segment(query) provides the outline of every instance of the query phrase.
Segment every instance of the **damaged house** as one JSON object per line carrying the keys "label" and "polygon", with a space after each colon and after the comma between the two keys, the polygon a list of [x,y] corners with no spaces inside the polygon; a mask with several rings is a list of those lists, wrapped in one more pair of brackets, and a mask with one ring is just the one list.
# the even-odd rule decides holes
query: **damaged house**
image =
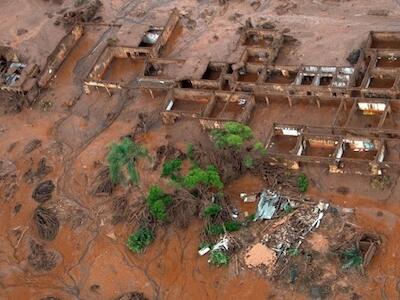
{"label": "damaged house", "polygon": [[36,97],[37,93],[36,85],[37,81],[37,77],[39,70],[38,66],[35,64],[28,64],[20,61],[14,49],[4,46],[0,46],[0,89],[1,93],[23,98],[30,102]]}

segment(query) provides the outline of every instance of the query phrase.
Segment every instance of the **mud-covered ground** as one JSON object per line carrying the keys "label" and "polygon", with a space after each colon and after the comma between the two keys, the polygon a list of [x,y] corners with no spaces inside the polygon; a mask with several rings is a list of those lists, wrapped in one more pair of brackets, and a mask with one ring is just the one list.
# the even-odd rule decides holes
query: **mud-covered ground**
{"label": "mud-covered ground", "polygon": [[[209,265],[206,257],[200,257],[197,252],[202,223],[195,220],[186,231],[171,226],[158,230],[156,241],[140,256],[127,251],[126,240],[133,229],[129,224],[111,225],[112,205],[110,197],[93,197],[90,192],[95,175],[106,162],[107,146],[132,131],[138,120],[138,112],[156,113],[161,105],[162,95],[154,99],[140,92],[114,93],[110,98],[106,92],[83,94],[81,81],[103,42],[113,34],[114,27],[90,25],[59,71],[47,90],[43,91],[37,103],[19,113],[0,116],[0,159],[12,162],[16,167],[11,176],[2,179],[0,186],[0,299],[39,299],[50,296],[66,299],[113,299],[127,291],[141,291],[150,299],[305,299],[310,297],[310,290],[299,291],[289,284],[279,284],[267,280],[256,271],[242,269],[238,275],[232,267],[218,268]],[[237,30],[249,16],[256,22],[272,21],[299,41],[278,57],[278,64],[302,64],[345,65],[348,53],[362,43],[370,30],[400,31],[400,5],[394,0],[371,1],[287,0],[253,1],[228,1],[224,6],[215,1],[146,1],[108,0],[100,12],[104,23],[137,24],[144,20],[149,11],[164,13],[175,7],[184,15],[179,33],[168,50],[168,57],[185,58],[196,56],[216,61],[235,61],[235,50],[239,36]],[[309,195],[316,200],[322,199],[340,207],[355,208],[355,225],[382,235],[383,243],[364,276],[353,272],[342,285],[350,288],[332,291],[329,298],[348,299],[359,296],[363,299],[396,299],[400,297],[400,268],[398,256],[400,245],[400,215],[398,174],[391,175],[391,187],[383,191],[372,190],[367,177],[343,175],[330,175],[320,168],[307,168],[305,172],[311,180]],[[55,26],[54,21],[61,10],[72,6],[73,1],[15,0],[2,0],[0,4],[0,42],[17,49],[22,59],[42,65],[65,32],[62,26]],[[159,121],[140,141],[154,154],[157,147],[168,142],[184,149],[186,144],[206,139],[197,122],[183,121],[165,128]],[[32,219],[38,204],[31,196],[36,185],[45,180],[52,180],[56,187],[46,206],[56,211],[60,222],[59,232],[53,241],[41,241]],[[138,202],[151,184],[158,183],[167,187],[167,182],[160,181],[160,173],[151,171],[147,164],[139,165],[141,176],[140,188],[127,188],[130,203]],[[32,240],[39,242],[46,251],[53,253],[54,270],[39,272],[33,269],[30,259]],[[227,186],[226,193],[235,199],[240,192],[253,192],[260,187],[257,179],[246,177]],[[250,124],[261,140],[265,139],[265,130],[274,120],[258,113]],[[41,176],[36,171],[42,157],[51,168]],[[27,151],[26,146],[35,139],[41,140],[32,151]],[[378,16],[370,12],[379,9],[388,10],[388,16]],[[44,103],[50,103],[52,107],[44,110]]]}

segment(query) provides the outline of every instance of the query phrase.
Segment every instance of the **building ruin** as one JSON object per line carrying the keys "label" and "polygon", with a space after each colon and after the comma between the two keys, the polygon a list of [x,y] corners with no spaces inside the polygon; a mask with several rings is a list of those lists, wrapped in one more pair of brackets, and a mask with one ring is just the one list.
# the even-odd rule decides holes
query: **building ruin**
{"label": "building ruin", "polygon": [[[265,146],[272,161],[296,168],[305,163],[327,163],[331,172],[346,172],[352,169],[361,174],[380,174],[382,170],[398,164],[397,142],[400,138],[400,32],[370,32],[360,52],[358,60],[353,66],[277,65],[275,61],[283,48],[288,37],[282,32],[275,29],[247,28],[243,29],[237,42],[238,61],[212,61],[196,57],[181,59],[167,57],[164,53],[180,20],[179,12],[175,9],[166,18],[152,19],[142,24],[121,25],[115,37],[108,40],[106,45],[95,60],[83,82],[83,87],[86,93],[104,88],[110,96],[113,90],[139,89],[149,93],[153,98],[164,90],[160,114],[164,124],[171,124],[181,119],[196,119],[204,129],[219,128],[229,121],[250,123],[258,104],[273,109],[274,104],[287,105],[289,110],[302,106],[313,110],[315,114],[324,114],[324,119],[318,122],[305,121],[297,125],[296,118],[275,124],[264,131],[269,134]],[[66,57],[83,33],[83,26],[77,25],[62,40],[50,56],[44,68],[40,73],[36,66],[28,67],[11,56],[1,55],[2,89],[25,93],[29,89],[46,87]]]}

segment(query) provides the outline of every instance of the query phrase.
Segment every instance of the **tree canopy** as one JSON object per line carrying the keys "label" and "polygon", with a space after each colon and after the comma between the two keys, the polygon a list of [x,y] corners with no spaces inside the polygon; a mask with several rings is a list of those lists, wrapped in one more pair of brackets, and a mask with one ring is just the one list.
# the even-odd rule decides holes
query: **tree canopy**
{"label": "tree canopy", "polygon": [[223,189],[223,184],[219,175],[218,171],[216,167],[210,164],[205,170],[197,166],[192,167],[187,175],[183,179],[183,186],[187,188],[195,188],[199,186],[199,185],[203,185],[209,187],[213,187],[219,189]]}
{"label": "tree canopy", "polygon": [[147,205],[148,203],[150,213],[157,219],[161,221],[166,221],[168,216],[167,214],[167,210],[168,206],[172,203],[172,199],[168,194],[164,193],[160,187],[158,186],[151,186],[148,195],[146,199]]}
{"label": "tree canopy", "polygon": [[136,162],[138,158],[143,157],[148,157],[148,151],[144,147],[139,144],[135,143],[128,138],[124,138],[119,144],[115,143],[111,145],[107,158],[109,165],[111,179],[113,183],[118,183],[126,179],[124,173],[127,172],[129,176],[130,181],[136,185],[139,181],[139,175],[136,168]]}
{"label": "tree canopy", "polygon": [[211,135],[214,141],[215,145],[219,148],[229,148],[238,149],[242,147],[246,141],[253,139],[253,134],[251,128],[243,124],[236,122],[226,122],[223,128],[219,129],[215,129],[211,131]]}

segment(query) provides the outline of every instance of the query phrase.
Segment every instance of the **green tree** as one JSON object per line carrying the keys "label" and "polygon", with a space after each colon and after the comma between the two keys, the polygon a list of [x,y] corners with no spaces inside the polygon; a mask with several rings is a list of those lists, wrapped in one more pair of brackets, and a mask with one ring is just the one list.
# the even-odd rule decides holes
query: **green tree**
{"label": "green tree", "polygon": [[142,227],[129,237],[127,241],[127,247],[132,251],[136,253],[140,253],[144,251],[144,249],[152,243],[155,237],[155,236],[152,230],[146,227]]}
{"label": "green tree", "polygon": [[158,220],[162,221],[166,221],[168,216],[167,214],[167,210],[168,206],[172,204],[172,199],[168,194],[164,193],[160,187],[158,186],[151,186],[146,201],[149,208],[149,210],[152,216],[153,216]]}
{"label": "green tree", "polygon": [[209,261],[210,263],[219,267],[219,266],[228,265],[230,260],[229,256],[220,250],[213,250],[210,255],[210,259]]}
{"label": "green tree", "polygon": [[254,163],[253,159],[250,155],[246,155],[243,160],[243,163],[246,168],[251,169],[253,167]]}
{"label": "green tree", "polygon": [[113,183],[118,183],[125,179],[125,172],[127,172],[129,176],[130,181],[136,185],[139,181],[139,175],[136,168],[136,163],[138,158],[144,157],[149,158],[148,151],[144,147],[139,144],[134,143],[133,141],[128,138],[124,138],[119,144],[112,144],[109,152],[107,158],[109,165],[111,179]]}
{"label": "green tree", "polygon": [[242,225],[240,222],[234,221],[228,221],[224,223],[224,226],[227,232],[232,232],[237,231],[241,229]]}
{"label": "green tree", "polygon": [[239,149],[243,146],[245,142],[250,140],[253,138],[253,134],[251,128],[243,124],[236,122],[228,122],[224,124],[223,128],[219,129],[215,129],[211,131],[211,135],[213,139],[216,146],[221,149],[226,148]]}
{"label": "green tree", "polygon": [[308,179],[305,174],[301,174],[298,178],[298,187],[301,193],[302,191],[303,193],[307,191],[309,184],[309,183]]}
{"label": "green tree", "polygon": [[353,267],[361,267],[363,263],[363,258],[361,252],[355,247],[353,247],[343,252],[343,259],[344,259],[342,267],[345,269],[349,269]]}
{"label": "green tree", "polygon": [[211,204],[205,208],[203,212],[204,216],[209,217],[214,217],[218,215],[222,210],[222,208],[219,204],[213,203]]}
{"label": "green tree", "polygon": [[202,185],[208,187],[213,187],[219,189],[223,189],[223,184],[219,175],[217,168],[215,166],[209,165],[205,170],[197,166],[192,167],[188,173],[183,179],[183,186],[190,189],[196,188]]}
{"label": "green tree", "polygon": [[161,176],[164,177],[169,177],[173,180],[176,181],[177,179],[178,181],[180,169],[181,171],[183,161],[180,159],[172,159],[174,160],[169,160],[164,162]]}

